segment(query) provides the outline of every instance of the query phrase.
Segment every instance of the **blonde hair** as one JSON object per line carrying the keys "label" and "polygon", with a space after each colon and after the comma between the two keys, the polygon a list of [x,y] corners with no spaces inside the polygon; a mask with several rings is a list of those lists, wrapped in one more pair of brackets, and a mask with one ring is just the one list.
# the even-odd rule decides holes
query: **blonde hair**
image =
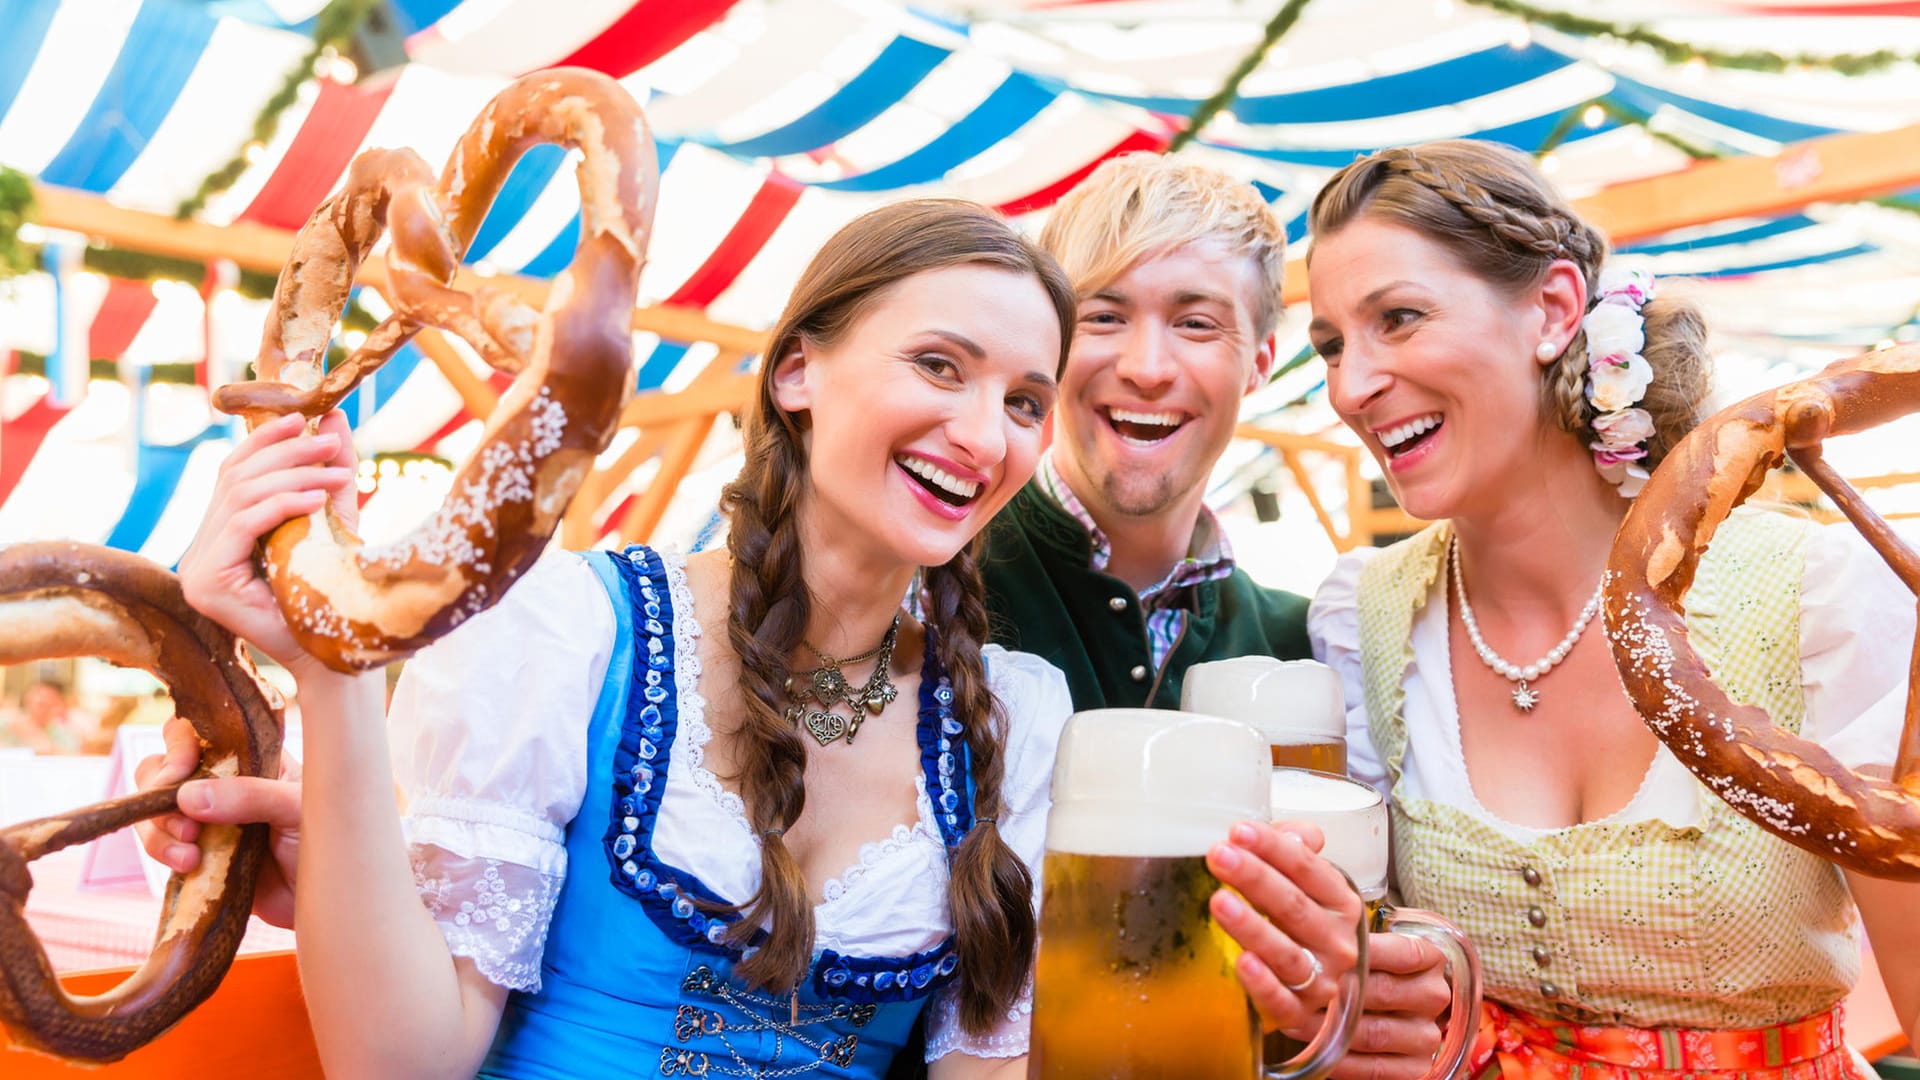
{"label": "blonde hair", "polygon": [[[1316,197],[1311,212],[1311,231],[1318,242],[1362,215],[1412,228],[1452,253],[1466,268],[1514,296],[1542,282],[1554,260],[1571,260],[1585,278],[1589,307],[1596,301],[1599,275],[1608,253],[1607,241],[1545,180],[1529,157],[1512,149],[1476,140],[1448,140],[1383,150],[1357,160],[1334,175]],[[1651,470],[1699,420],[1712,380],[1705,325],[1695,306],[1684,300],[1661,295],[1644,306],[1645,342],[1642,353],[1655,374],[1639,407],[1651,414],[1656,429],[1643,465]],[[1588,442],[1598,438],[1591,425],[1599,413],[1585,395],[1588,361],[1584,331],[1575,336],[1545,375],[1542,391],[1546,406],[1561,428]]]}
{"label": "blonde hair", "polygon": [[1195,242],[1216,241],[1250,258],[1257,274],[1253,310],[1258,337],[1271,334],[1280,316],[1286,245],[1285,227],[1252,185],[1211,168],[1146,151],[1114,157],[1101,165],[1057,203],[1040,234],[1040,244],[1060,261],[1082,300],[1112,282],[1138,262]]}

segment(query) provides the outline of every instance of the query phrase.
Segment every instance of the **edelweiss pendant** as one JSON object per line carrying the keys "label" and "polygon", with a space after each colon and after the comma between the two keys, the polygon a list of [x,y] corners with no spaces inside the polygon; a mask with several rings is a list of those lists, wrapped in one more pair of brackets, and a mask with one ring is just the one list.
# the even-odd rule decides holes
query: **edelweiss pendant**
{"label": "edelweiss pendant", "polygon": [[1517,708],[1524,712],[1530,712],[1539,700],[1539,695],[1527,686],[1526,681],[1521,681],[1512,693],[1512,699]]}

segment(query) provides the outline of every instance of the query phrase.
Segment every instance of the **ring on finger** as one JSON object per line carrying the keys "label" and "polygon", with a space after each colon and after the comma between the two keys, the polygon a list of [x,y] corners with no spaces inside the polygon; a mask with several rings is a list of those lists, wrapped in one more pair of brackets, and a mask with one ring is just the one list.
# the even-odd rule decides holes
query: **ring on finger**
{"label": "ring on finger", "polygon": [[1291,992],[1297,994],[1303,992],[1323,974],[1324,968],[1318,956],[1310,950],[1302,948],[1301,953],[1309,960],[1310,968],[1308,974],[1296,984],[1292,984],[1282,981],[1281,985]]}

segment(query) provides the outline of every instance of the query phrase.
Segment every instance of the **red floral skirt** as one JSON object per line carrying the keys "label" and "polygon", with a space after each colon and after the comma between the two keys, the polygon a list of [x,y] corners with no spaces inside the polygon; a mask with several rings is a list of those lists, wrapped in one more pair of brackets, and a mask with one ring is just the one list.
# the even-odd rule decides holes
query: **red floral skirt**
{"label": "red floral skirt", "polygon": [[1843,1008],[1754,1031],[1586,1026],[1537,1016],[1488,1001],[1483,1003],[1482,1022],[1466,1074],[1476,1080],[1799,1080],[1864,1080],[1843,1038]]}

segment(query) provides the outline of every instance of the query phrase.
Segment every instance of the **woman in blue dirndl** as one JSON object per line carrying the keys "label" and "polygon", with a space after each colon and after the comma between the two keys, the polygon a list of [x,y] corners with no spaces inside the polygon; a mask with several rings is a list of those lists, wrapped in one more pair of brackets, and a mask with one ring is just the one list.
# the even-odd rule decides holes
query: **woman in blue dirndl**
{"label": "woman in blue dirndl", "polygon": [[[225,466],[208,525],[181,569],[197,605],[292,668],[300,684],[307,756],[298,886],[301,975],[323,1063],[340,1075],[881,1077],[925,1009],[928,1062],[935,1078],[1024,1074],[1037,886],[1054,746],[1071,706],[1063,676],[1039,658],[992,647],[971,546],[988,520],[1033,474],[1075,319],[1075,297],[1055,263],[988,210],[954,201],[915,201],[872,211],[831,238],[803,275],[775,332],[745,424],[746,464],[721,498],[731,520],[727,549],[683,557],[643,548],[545,557],[497,604],[409,661],[384,718],[380,677],[335,675],[297,649],[248,559],[257,535],[345,486],[350,450],[334,436],[263,425]],[[1248,934],[1255,1002],[1295,1023],[1327,994],[1280,995],[1268,968],[1352,932],[1337,911],[1315,909]],[[1255,848],[1259,874],[1314,855]]]}

